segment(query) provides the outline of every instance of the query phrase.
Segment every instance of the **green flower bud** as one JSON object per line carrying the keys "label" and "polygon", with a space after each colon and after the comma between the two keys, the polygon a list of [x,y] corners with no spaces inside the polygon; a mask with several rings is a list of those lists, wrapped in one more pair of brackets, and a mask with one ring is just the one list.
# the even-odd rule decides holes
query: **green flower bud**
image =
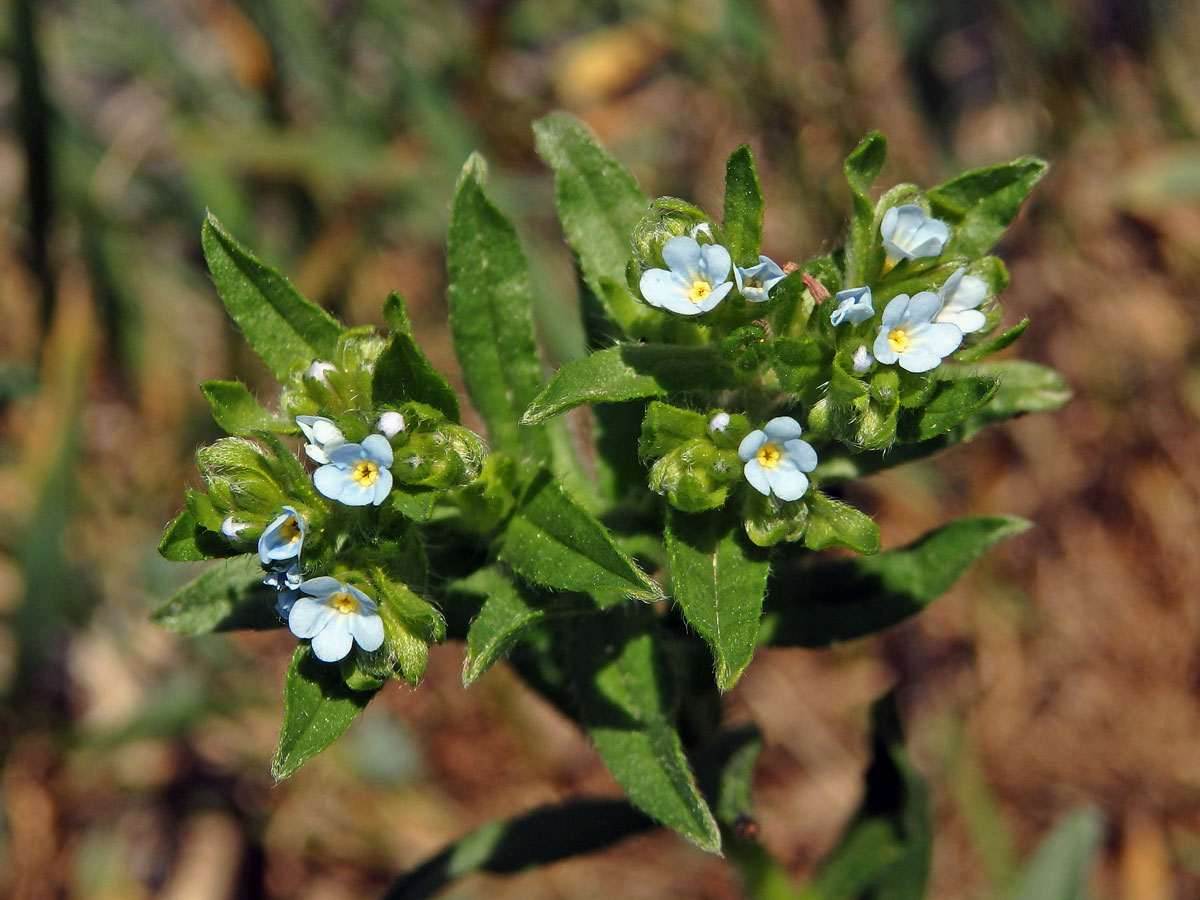
{"label": "green flower bud", "polygon": [[750,540],[758,546],[769,547],[784,541],[796,541],[804,535],[808,519],[808,507],[806,499],[785,502],[753,491],[747,491],[743,503],[743,525]]}
{"label": "green flower bud", "polygon": [[[635,260],[642,269],[666,267],[662,257],[662,248],[666,241],[674,237],[691,234],[699,226],[707,226],[711,237],[713,227],[710,219],[702,210],[682,200],[670,197],[663,197],[654,201],[647,212],[634,228],[632,238]],[[634,273],[634,281],[631,286],[637,294],[637,281],[641,271]]]}
{"label": "green flower bud", "polygon": [[667,496],[668,502],[684,512],[697,512],[722,506],[727,499],[730,486],[739,479],[741,464],[735,451],[719,449],[706,439],[694,439],[676,448],[656,462],[651,471],[649,481],[651,489]]}

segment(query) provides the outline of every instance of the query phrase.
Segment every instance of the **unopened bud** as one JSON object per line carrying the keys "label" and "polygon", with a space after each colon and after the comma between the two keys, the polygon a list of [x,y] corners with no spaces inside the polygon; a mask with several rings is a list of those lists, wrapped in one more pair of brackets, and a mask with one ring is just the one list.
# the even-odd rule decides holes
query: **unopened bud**
{"label": "unopened bud", "polygon": [[731,416],[726,412],[720,412],[712,417],[708,424],[708,430],[712,433],[724,433],[730,424]]}
{"label": "unopened bud", "polygon": [[866,373],[871,367],[874,361],[873,357],[865,345],[860,345],[855,351],[852,358],[852,371],[856,374],[860,375]]}
{"label": "unopened bud", "polygon": [[406,425],[403,415],[398,412],[389,410],[381,414],[376,424],[377,431],[389,439],[405,429]]}
{"label": "unopened bud", "polygon": [[327,372],[336,371],[336,367],[332,363],[320,361],[314,361],[310,366],[307,373],[309,377],[327,386],[328,386]]}

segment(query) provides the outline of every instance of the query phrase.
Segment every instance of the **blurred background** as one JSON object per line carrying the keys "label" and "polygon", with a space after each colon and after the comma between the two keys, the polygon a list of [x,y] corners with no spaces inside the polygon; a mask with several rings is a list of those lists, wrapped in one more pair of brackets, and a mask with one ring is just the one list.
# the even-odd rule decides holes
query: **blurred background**
{"label": "blurred background", "polygon": [[[1200,5],[1184,0],[849,0],[478,0],[457,5],[426,0],[11,0],[0,7],[0,761],[0,894],[15,898],[349,898],[377,896],[392,878],[482,822],[574,796],[618,793],[587,741],[500,666],[467,692],[460,683],[461,645],[436,647],[422,687],[389,686],[339,744],[278,787],[267,772],[281,716],[281,678],[294,640],[284,632],[180,639],[149,626],[146,615],[195,571],[157,559],[155,541],[195,478],[193,449],[218,435],[196,383],[239,376],[270,397],[271,379],[238,340],[203,269],[198,240],[204,209],[349,324],[377,323],[387,290],[406,294],[419,337],[436,364],[453,373],[444,294],[444,236],[454,179],[470,150],[486,154],[494,198],[519,227],[531,260],[547,366],[581,354],[572,267],[553,213],[553,178],[534,155],[530,121],[556,108],[578,114],[647,188],[719,210],[725,156],[741,142],[753,145],[767,198],[766,253],[798,262],[836,246],[849,204],[840,161],[869,128],[884,130],[892,151],[880,182],[934,184],[964,169],[1034,152],[1053,164],[1000,250],[1012,269],[1007,322],[1033,319],[1018,353],[1063,371],[1077,396],[1062,412],[1012,422],[934,460],[866,479],[852,498],[880,519],[886,547],[905,543],[953,515],[1003,513],[1029,517],[1036,527],[993,552],[927,614],[882,636],[823,652],[764,650],[728,699],[731,716],[760,721],[767,739],[756,777],[761,839],[798,879],[810,875],[859,799],[868,704],[897,681],[912,753],[933,789],[937,823],[931,898],[995,898],[1059,814],[1089,804],[1106,820],[1093,896],[1115,900],[1183,900],[1200,896],[1200,552],[1200,365],[1195,324],[1200,283]],[[737,898],[739,883],[728,864],[658,832],[534,874],[471,877],[445,895],[462,898]]]}

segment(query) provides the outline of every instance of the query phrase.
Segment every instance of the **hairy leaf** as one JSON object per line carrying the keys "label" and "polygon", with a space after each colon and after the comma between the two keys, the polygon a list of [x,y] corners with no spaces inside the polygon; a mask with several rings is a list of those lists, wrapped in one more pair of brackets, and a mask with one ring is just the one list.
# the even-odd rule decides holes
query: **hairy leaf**
{"label": "hairy leaf", "polygon": [[294,652],[285,680],[285,704],[283,725],[271,768],[273,777],[278,780],[289,777],[306,762],[342,735],[375,694],[376,690],[356,691],[347,687],[338,666],[317,660],[308,645],[300,645]]}
{"label": "hairy leaf", "polygon": [[773,589],[769,587],[767,607],[758,642],[788,646],[823,647],[883,630],[921,611],[948,590],[972,562],[998,541],[1025,531],[1030,523],[1016,517],[978,517],[955,520],[934,530],[908,546],[862,558],[822,562],[811,565],[777,565],[772,573]]}
{"label": "hairy leaf", "polygon": [[769,565],[766,553],[748,542],[738,515],[717,513],[690,515],[669,509],[665,534],[676,599],[687,620],[710,645],[716,667],[716,683],[722,691],[729,690],[736,683],[754,655]]}
{"label": "hairy leaf", "polygon": [[202,229],[202,245],[210,272],[227,309],[250,345],[279,380],[284,380],[300,365],[306,366],[316,359],[328,360],[333,357],[342,328],[328,313],[302,296],[280,273],[260,262],[234,239],[210,212]]}
{"label": "hairy leaf", "polygon": [[178,592],[151,615],[151,621],[168,631],[191,635],[247,628],[260,629],[280,627],[281,623],[274,611],[275,590],[262,584],[263,572],[256,554],[247,554],[215,563]]}
{"label": "hairy leaf", "polygon": [[958,255],[976,258],[983,256],[1002,236],[1028,194],[1049,168],[1045,161],[1031,157],[1024,157],[1009,163],[967,172],[928,191],[926,195],[934,215],[952,225],[952,237],[943,251],[943,255]]}
{"label": "hairy leaf", "polygon": [[833,547],[843,547],[864,554],[874,554],[880,549],[880,537],[878,528],[873,519],[849,505],[828,497],[816,491],[810,491],[807,497],[809,515],[804,537],[805,546],[813,550],[821,550]]}
{"label": "hairy leaf", "polygon": [[214,419],[223,430],[232,435],[245,436],[258,431],[268,431],[284,433],[296,433],[299,429],[294,423],[281,419],[262,407],[243,383],[215,380],[201,383],[201,390],[210,404]]}
{"label": "hairy leaf", "polygon": [[723,235],[725,244],[732,257],[734,264],[746,267],[757,265],[761,245],[764,204],[761,187],[756,171],[753,154],[748,145],[742,145],[733,152],[727,161],[725,183]]}
{"label": "hairy leaf", "polygon": [[385,305],[385,316],[391,324],[392,333],[386,346],[376,363],[372,379],[372,394],[375,404],[397,404],[410,400],[425,403],[440,411],[455,423],[461,421],[457,396],[448,381],[432,364],[417,344],[408,326],[408,320],[400,294],[394,293],[389,296]]}
{"label": "hairy leaf", "polygon": [[735,375],[714,348],[656,344],[626,344],[607,348],[563,366],[525,412],[522,423],[534,424],[586,403],[603,403],[667,396],[674,393],[718,390],[731,384]]}
{"label": "hairy leaf", "polygon": [[844,171],[851,190],[851,211],[849,232],[845,246],[845,268],[847,285],[862,285],[867,283],[867,265],[870,249],[875,239],[874,228],[874,206],[869,197],[869,191],[886,158],[887,142],[880,132],[870,132],[845,159]]}

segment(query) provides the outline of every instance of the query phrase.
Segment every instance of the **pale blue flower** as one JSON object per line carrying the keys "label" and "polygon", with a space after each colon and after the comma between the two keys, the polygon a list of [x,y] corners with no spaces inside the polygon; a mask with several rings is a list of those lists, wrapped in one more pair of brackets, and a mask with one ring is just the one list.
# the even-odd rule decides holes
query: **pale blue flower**
{"label": "pale blue flower", "polygon": [[956,325],[949,323],[937,323],[932,320],[942,306],[938,296],[929,290],[911,296],[902,293],[892,299],[884,311],[878,333],[872,348],[875,358],[881,363],[888,365],[898,363],[906,371],[917,373],[930,371],[958,347],[962,339],[962,332]]}
{"label": "pale blue flower", "polygon": [[874,315],[871,290],[869,286],[845,289],[836,294],[837,307],[831,314],[830,319],[831,325],[838,326],[844,321],[852,324],[857,324],[866,321]]}
{"label": "pale blue flower", "polygon": [[329,452],[329,463],[317,469],[313,477],[316,488],[324,496],[350,506],[381,505],[392,488],[393,478],[389,469],[393,461],[393,452],[388,440],[380,434],[371,434],[360,444],[351,443],[338,446]]}
{"label": "pale blue flower", "polygon": [[376,425],[376,430],[389,439],[402,431],[406,428],[406,423],[403,415],[395,411],[389,410],[382,413],[379,418]]}
{"label": "pale blue flower", "polygon": [[987,284],[981,279],[973,276],[965,275],[965,267],[961,267],[952,274],[937,292],[942,307],[934,318],[935,322],[948,322],[955,325],[965,334],[973,333],[983,328],[986,323],[986,316],[976,308],[987,299],[989,292]]}
{"label": "pale blue flower", "polygon": [[864,374],[870,369],[874,362],[874,358],[868,349],[865,345],[860,345],[853,354],[851,367],[854,374],[860,375]]}
{"label": "pale blue flower", "polygon": [[310,638],[313,652],[323,662],[335,662],[344,658],[351,650],[354,642],[367,652],[377,650],[384,642],[384,628],[376,602],[359,589],[330,576],[321,576],[302,582],[299,588],[303,595],[298,597],[292,602],[288,616],[288,628],[299,638]]}
{"label": "pale blue flower", "polygon": [[298,588],[304,579],[297,562],[294,562],[285,568],[270,570],[263,579],[264,584],[281,590]]}
{"label": "pale blue flower", "polygon": [[279,617],[286,622],[289,618],[292,607],[300,595],[299,591],[294,588],[284,588],[278,592],[274,610]]}
{"label": "pale blue flower", "polygon": [[950,235],[949,227],[945,222],[931,217],[918,205],[909,204],[890,208],[885,212],[880,229],[887,258],[893,263],[903,259],[939,256]]}
{"label": "pale blue flower", "polygon": [[772,288],[786,277],[781,267],[768,257],[760,255],[758,265],[744,268],[739,266],[734,267],[735,279],[738,289],[746,300],[752,302],[764,302],[769,299],[769,293]]}
{"label": "pale blue flower", "polygon": [[799,438],[803,429],[792,417],[778,417],[768,421],[762,430],[753,431],[743,439],[738,449],[738,455],[745,464],[743,473],[751,486],[764,495],[772,494],[784,501],[798,500],[806,491],[809,483],[806,474],[817,466],[817,456],[811,445]]}
{"label": "pale blue flower", "polygon": [[663,258],[669,269],[650,269],[643,273],[640,283],[641,294],[650,305],[683,315],[699,315],[712,309],[734,288],[728,277],[732,262],[729,252],[723,246],[715,244],[700,245],[693,237],[677,236],[667,241],[663,247]]}
{"label": "pale blue flower", "polygon": [[307,529],[307,523],[292,506],[284,506],[282,512],[265,529],[258,542],[258,550],[261,562],[268,566],[276,562],[291,559],[298,559],[302,548]]}
{"label": "pale blue flower", "polygon": [[327,464],[329,460],[328,452],[346,443],[344,435],[332,420],[321,416],[296,416],[296,421],[308,442],[305,447],[305,454],[317,464]]}

